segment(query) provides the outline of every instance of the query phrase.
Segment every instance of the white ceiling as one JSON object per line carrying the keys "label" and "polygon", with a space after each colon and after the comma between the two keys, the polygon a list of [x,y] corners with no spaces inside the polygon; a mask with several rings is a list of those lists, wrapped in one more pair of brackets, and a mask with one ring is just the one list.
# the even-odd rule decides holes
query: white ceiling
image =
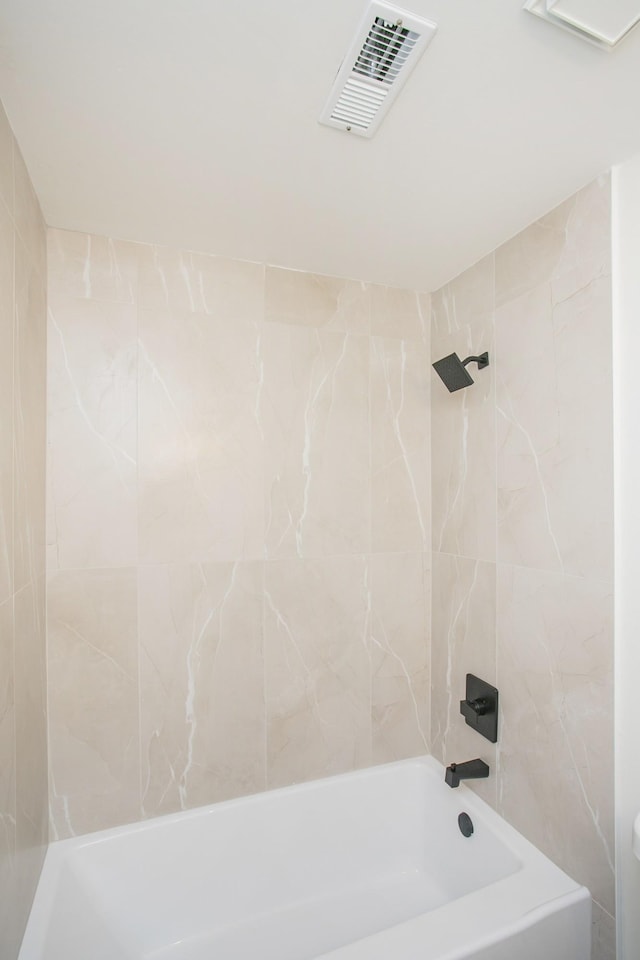
{"label": "white ceiling", "polygon": [[321,126],[316,121],[368,0],[166,0],[2,0],[0,7],[0,93],[50,225],[135,240],[156,242],[313,271],[430,290],[445,282],[615,163],[640,152],[640,28],[609,55],[521,10],[521,0],[407,0],[401,5],[440,24],[438,33],[375,137],[369,141]]}

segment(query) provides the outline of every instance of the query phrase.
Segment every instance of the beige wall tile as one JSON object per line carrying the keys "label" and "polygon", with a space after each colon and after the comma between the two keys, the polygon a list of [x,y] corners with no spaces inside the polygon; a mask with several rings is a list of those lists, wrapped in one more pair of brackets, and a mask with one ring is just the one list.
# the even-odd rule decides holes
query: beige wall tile
{"label": "beige wall tile", "polygon": [[603,276],[554,307],[555,354],[558,367],[558,394],[561,445],[554,468],[554,481],[566,527],[560,534],[565,571],[613,581],[613,448],[612,293],[610,276]]}
{"label": "beige wall tile", "polygon": [[498,565],[498,668],[502,722],[500,742],[501,774],[499,812],[580,883],[584,883],[605,910],[614,913],[613,866],[614,848],[613,825],[612,632],[612,585],[567,576]]}
{"label": "beige wall tile", "polygon": [[14,632],[16,727],[16,798],[18,825],[21,817],[35,832],[41,844],[46,837],[47,809],[45,801],[47,772],[46,767],[46,647],[44,626],[45,608],[44,580],[41,578],[25,587],[14,595]]}
{"label": "beige wall tile", "polygon": [[44,489],[46,306],[45,232],[38,204],[6,117],[0,105],[0,954],[4,960],[15,960],[31,906],[47,843],[47,793],[46,672],[44,598]]}
{"label": "beige wall tile", "polygon": [[478,372],[476,363],[468,366],[474,381],[473,386],[451,393],[431,369],[432,491],[433,550],[493,561],[496,555],[496,433],[495,386],[497,370],[494,342],[494,324],[492,314],[481,319],[462,325],[452,334],[440,335],[435,327],[432,333],[432,360],[440,359],[456,351],[461,360],[488,351],[491,365]]}
{"label": "beige wall tile", "polygon": [[[427,352],[428,298],[397,290],[378,290],[378,326],[389,336],[370,352],[370,286],[158,247],[124,244],[86,235],[50,232],[51,278],[49,568],[53,575],[50,620],[52,636],[52,822],[60,835],[258,790],[273,784],[350,769],[372,761],[371,620],[373,602],[390,649],[377,648],[378,758],[424,752],[429,722],[423,553],[429,538]],[[141,699],[132,693],[122,659],[137,636],[115,638],[98,611],[117,602],[111,578],[135,565],[140,587]],[[371,546],[372,432],[377,442],[377,550],[412,550],[414,557],[388,561],[397,590],[419,592],[403,606],[408,630],[393,614],[384,572],[377,572],[377,600],[367,578]],[[132,760],[113,767],[112,744],[125,740],[134,699],[142,722],[142,811],[131,793]],[[122,668],[102,684],[107,694],[88,715],[63,682],[60,651],[92,685],[103,672]],[[291,564],[267,563],[270,591],[263,600],[259,582],[264,558],[291,558]],[[54,612],[61,603],[83,621],[69,633]],[[99,726],[113,699],[126,705],[103,735]],[[83,576],[99,578],[89,589],[88,609],[75,607]],[[138,311],[137,374],[132,356],[133,311]],[[261,632],[272,639],[265,684]],[[371,366],[376,365],[376,411],[371,417]],[[295,652],[305,652],[291,679],[291,635]],[[138,435],[131,418],[138,378]],[[271,737],[265,754],[265,709]],[[321,707],[305,711],[308,696]],[[132,497],[138,461],[137,497]]]}
{"label": "beige wall tile", "polygon": [[[548,466],[540,460],[559,446],[560,430],[557,388],[558,372],[554,357],[553,312],[549,285],[543,285],[511,302],[497,313],[496,328],[499,356],[497,393],[498,467],[498,555],[501,561],[527,565],[543,569],[562,569],[564,561],[550,511]],[[552,517],[558,523],[557,508]]]}
{"label": "beige wall tile", "polygon": [[154,308],[139,310],[140,349],[139,478],[139,547],[141,560],[152,562],[259,559],[263,550],[263,494],[260,404],[262,370],[259,350],[261,326],[250,319],[228,319],[201,313],[182,313]]}
{"label": "beige wall tile", "polygon": [[132,565],[137,562],[137,318],[135,304],[60,297],[49,309],[48,386],[48,482],[49,494],[48,541],[51,546],[49,569]]}
{"label": "beige wall tile", "polygon": [[269,557],[308,556],[366,553],[370,548],[369,344],[366,338],[275,323],[265,324],[263,348],[264,368],[263,408],[266,520],[265,548]]}
{"label": "beige wall tile", "polygon": [[371,331],[372,335],[410,340],[421,340],[428,343],[430,318],[430,298],[429,294],[371,283]]}
{"label": "beige wall tile", "polygon": [[496,577],[494,564],[472,559],[435,553],[433,557],[432,588],[432,680],[431,703],[432,707],[431,734],[433,754],[445,764],[481,758],[489,765],[491,773],[487,780],[469,781],[469,786],[495,808],[499,774],[496,746],[467,725],[459,709],[460,700],[464,699],[466,690],[466,674],[471,673],[496,686]]}
{"label": "beige wall tile", "polygon": [[15,726],[13,598],[0,604],[0,956],[13,957],[17,952],[16,912],[17,914],[15,863],[16,824],[15,793]]}
{"label": "beige wall tile", "polygon": [[136,571],[131,567],[118,570],[60,571],[50,578],[48,586],[49,633],[48,638],[50,765],[52,833],[54,837],[63,838],[140,818],[139,771],[138,668]]}
{"label": "beige wall tile", "polygon": [[431,330],[432,340],[441,342],[463,331],[469,324],[492,315],[495,310],[495,255],[491,253],[433,294],[431,298]]}
{"label": "beige wall tile", "polygon": [[370,286],[362,282],[272,267],[266,267],[265,320],[352,333],[368,334],[370,329],[371,301]]}
{"label": "beige wall tile", "polygon": [[373,763],[383,763],[429,752],[430,728],[430,626],[428,614],[430,594],[430,573],[424,554],[376,554],[370,560],[372,697],[372,723]]}
{"label": "beige wall tile", "polygon": [[31,253],[18,239],[15,246],[15,265],[14,392],[14,590],[18,590],[44,573],[45,520],[45,501],[46,375],[46,297],[45,276],[36,269]]}
{"label": "beige wall tile", "polygon": [[[14,385],[13,362],[14,320],[14,227],[7,209],[0,202],[0,603],[11,597],[13,592],[13,472],[14,444]],[[0,138],[2,137],[1,116],[0,118]]]}
{"label": "beige wall tile", "polygon": [[495,255],[496,303],[500,306],[543,283],[569,276],[568,283],[576,283],[576,271],[584,271],[586,264],[591,278],[610,273],[611,258],[610,195],[610,176],[606,175],[599,178],[496,250]]}
{"label": "beige wall tile", "polygon": [[29,174],[20,151],[14,140],[14,219],[17,231],[30,255],[36,268],[43,276],[46,272],[46,229],[40,209],[39,203],[31,182]]}
{"label": "beige wall tile", "polygon": [[139,303],[141,307],[185,313],[207,314],[221,319],[250,321],[257,324],[264,316],[264,267],[259,264],[177,250],[170,248],[140,244],[138,250],[139,274]]}
{"label": "beige wall tile", "polygon": [[[494,666],[502,703],[495,784],[499,811],[571,875],[588,886],[600,902],[594,958],[610,956],[612,941],[612,804],[611,610],[613,493],[611,464],[612,416],[610,245],[610,184],[607,176],[595,182],[495,252],[495,345],[489,370],[496,386],[482,410],[482,375],[457,399],[432,387],[433,549],[493,561],[497,534],[497,660]],[[478,565],[467,559],[435,553],[433,578],[432,733],[434,752],[451,749],[451,729],[460,730],[455,672],[491,670],[494,641],[489,634],[491,615],[469,617],[474,641],[466,643],[469,583]],[[491,323],[491,263],[489,257],[433,295],[432,358],[452,352],[480,352],[473,329]],[[496,604],[495,588],[484,584],[489,606]],[[483,564],[489,579],[495,579],[494,564]],[[461,749],[465,756],[474,748],[467,740]],[[469,453],[476,441],[482,453]],[[476,663],[488,654],[489,664]]]}
{"label": "beige wall tile", "polygon": [[267,767],[269,788],[330,775],[368,765],[371,761],[371,665],[368,635],[371,602],[366,560],[361,557],[335,557],[330,559],[269,561],[265,570],[265,639],[267,718]]}
{"label": "beige wall tile", "polygon": [[48,840],[47,768],[46,689],[46,659],[44,593],[44,582],[42,578],[37,582],[29,584],[14,596],[15,660],[16,814],[15,880],[16,908],[16,923],[21,937],[35,892]]}
{"label": "beige wall tile", "polygon": [[13,159],[14,139],[4,108],[0,102],[0,197],[13,217],[14,209],[14,188]]}
{"label": "beige wall tile", "polygon": [[55,309],[74,300],[93,300],[135,304],[137,297],[138,262],[139,245],[78,232],[50,229],[47,236],[48,262],[48,286],[49,304]]}
{"label": "beige wall tile", "polygon": [[426,551],[430,540],[430,487],[429,354],[426,345],[420,342],[374,337],[371,341],[371,481],[372,487],[371,540],[373,552],[394,551]]}
{"label": "beige wall tile", "polygon": [[[500,808],[523,832],[540,830],[548,852],[579,879],[587,877],[605,910],[610,910],[610,866],[597,827],[607,836],[610,796],[604,786],[605,749],[597,738],[610,730],[610,690],[582,670],[600,641],[607,657],[604,584],[502,566],[496,655],[496,491],[500,487],[501,547],[510,561],[605,577],[610,570],[609,475],[592,469],[587,439],[592,422],[599,437],[607,424],[609,360],[596,366],[611,324],[603,309],[608,293],[608,182],[599,181],[435,294],[431,333],[428,296],[156,247],[121,245],[81,235],[52,236],[56,298],[128,301],[140,309],[140,476],[141,560],[166,566],[59,574],[52,579],[52,818],[61,835],[141,816],[137,777],[142,767],[145,815],[262,788],[267,714],[266,783],[275,786],[423,751],[429,724],[422,604],[429,586],[420,561],[430,516],[418,508],[428,496],[428,463],[418,452],[428,432],[427,374],[433,386],[434,520],[433,725],[434,752],[447,762],[484,756],[493,775],[476,789]],[[459,712],[466,671],[504,683],[503,755],[466,726]],[[449,396],[421,357],[432,333],[434,357],[490,351],[491,365],[468,391]],[[136,688],[135,573],[141,594],[142,702]],[[550,767],[544,766],[524,717],[526,703],[550,744]],[[548,731],[531,702],[537,687],[562,727]],[[595,734],[591,769],[586,748],[591,697],[605,733]],[[143,761],[139,761],[132,731],[142,707]],[[586,522],[583,506],[593,494],[604,509]],[[539,797],[529,782],[528,754],[538,766]],[[497,346],[492,341],[495,295],[501,305]],[[496,412],[500,419],[500,481],[496,480]],[[540,668],[538,635],[547,637],[547,662]],[[264,609],[260,613],[260,571],[266,555]],[[543,577],[539,607],[529,577]],[[265,674],[261,677],[260,630],[265,633]],[[577,837],[566,824],[577,803]],[[560,792],[552,788],[564,769],[571,771]],[[103,505],[114,500],[109,490],[95,489]],[[577,854],[586,835],[591,846],[582,860]],[[493,387],[497,373],[501,377],[497,411]]]}
{"label": "beige wall tile", "polygon": [[498,548],[500,561],[585,576],[609,579],[613,576],[613,522],[611,296],[609,277],[600,278],[558,305],[553,305],[550,285],[544,285],[500,308],[496,320],[496,349],[499,364],[497,394],[498,428]]}
{"label": "beige wall tile", "polygon": [[592,906],[592,945],[591,960],[616,960],[616,925],[615,918],[601,907],[598,903],[594,902]]}
{"label": "beige wall tile", "polygon": [[262,631],[263,584],[262,563],[230,563],[142,567],[139,572],[141,733],[142,739],[142,804],[145,815],[150,816],[264,790],[266,785],[264,674]]}

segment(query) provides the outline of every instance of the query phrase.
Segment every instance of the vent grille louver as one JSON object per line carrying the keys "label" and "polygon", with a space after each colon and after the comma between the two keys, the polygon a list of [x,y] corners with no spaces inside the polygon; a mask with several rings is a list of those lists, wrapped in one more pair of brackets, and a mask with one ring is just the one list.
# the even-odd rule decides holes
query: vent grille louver
{"label": "vent grille louver", "polygon": [[353,68],[354,72],[362,74],[369,78],[391,83],[396,79],[419,39],[419,34],[397,24],[392,24],[379,17],[376,17]]}
{"label": "vent grille louver", "polygon": [[369,7],[339,72],[319,121],[323,124],[368,137],[372,136],[436,31],[437,25],[386,3],[374,0]]}
{"label": "vent grille louver", "polygon": [[382,106],[387,94],[386,90],[372,90],[364,84],[359,84],[356,80],[348,79],[332,111],[331,117],[338,122],[345,124],[352,124],[366,130],[375,119],[378,111]]}

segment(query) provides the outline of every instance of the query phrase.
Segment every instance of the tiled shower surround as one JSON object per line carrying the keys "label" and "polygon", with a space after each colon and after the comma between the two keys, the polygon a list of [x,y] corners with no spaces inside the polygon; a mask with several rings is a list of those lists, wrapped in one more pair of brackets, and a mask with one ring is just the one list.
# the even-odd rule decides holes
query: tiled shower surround
{"label": "tiled shower surround", "polygon": [[51,836],[60,837],[423,752],[429,748],[430,467],[429,462],[429,297],[394,289],[55,230],[49,232],[48,634]]}
{"label": "tiled shower surround", "polygon": [[46,231],[23,159],[0,105],[0,958],[14,960],[20,943],[38,878],[47,840],[47,766],[45,614],[45,495]]}
{"label": "tiled shower surround", "polygon": [[[48,665],[51,837],[59,837],[431,750],[447,762],[483,756],[493,776],[475,787],[493,806],[595,895],[594,960],[613,959],[612,714],[612,404],[609,180],[594,183],[431,297],[411,292],[63,231],[49,230],[48,467]],[[500,739],[495,748],[466,728],[457,710],[467,670],[498,684],[502,699]],[[430,370],[430,362],[454,350],[462,356],[488,349],[492,362],[472,388],[450,395]]]}
{"label": "tiled shower surround", "polygon": [[[510,822],[575,878],[588,886],[594,897],[594,960],[614,960],[613,709],[613,545],[612,340],[610,183],[608,177],[596,181],[432,296],[432,359],[457,351],[462,358],[488,349],[492,366],[481,372],[470,366],[475,386],[450,395],[437,379],[432,384],[433,595],[432,604],[432,750],[443,761],[482,756],[490,765],[494,776],[473,786]],[[463,724],[457,710],[467,670],[499,686],[502,706],[498,745],[491,746]]]}

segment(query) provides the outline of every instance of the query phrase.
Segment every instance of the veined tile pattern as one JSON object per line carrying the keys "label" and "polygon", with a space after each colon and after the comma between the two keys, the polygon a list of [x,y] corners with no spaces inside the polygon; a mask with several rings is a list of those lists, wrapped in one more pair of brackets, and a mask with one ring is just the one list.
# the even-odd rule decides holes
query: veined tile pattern
{"label": "veined tile pattern", "polygon": [[590,280],[611,274],[610,178],[608,174],[597,179],[512,239],[498,248],[495,254],[496,302],[498,307],[545,282],[553,282],[561,287],[577,289],[586,286]]}
{"label": "veined tile pattern", "polygon": [[371,284],[317,275],[274,267],[266,267],[265,317],[268,321],[368,335],[370,331],[371,305]]}
{"label": "veined tile pattern", "polygon": [[50,305],[61,306],[78,300],[102,301],[134,305],[137,301],[138,262],[139,248],[137,244],[85,234],[54,229],[49,229],[47,235],[48,263],[48,296]]}
{"label": "veined tile pattern", "polygon": [[306,557],[370,552],[370,535],[369,339],[340,333],[281,324],[267,324],[264,333],[264,371],[263,408],[266,511],[265,547],[268,557]]}
{"label": "veined tile pattern", "polygon": [[264,676],[262,630],[263,564],[238,562],[141,567],[139,573],[142,769],[142,807],[147,817],[262,790],[266,787]]}
{"label": "veined tile pattern", "polygon": [[373,763],[379,763],[430,752],[430,625],[429,621],[430,599],[430,573],[427,555],[402,553],[372,555],[369,576],[371,594],[370,633],[372,669],[372,735]]}
{"label": "veined tile pattern", "polygon": [[109,570],[59,571],[51,575],[48,585],[48,641],[51,822],[53,839],[60,839],[140,818],[139,777],[139,728],[137,622],[137,588],[135,567]]}
{"label": "veined tile pattern", "polygon": [[16,958],[38,879],[47,841],[47,801],[46,668],[44,590],[45,549],[45,477],[46,233],[40,210],[21,155],[0,104],[0,955],[7,960]]}
{"label": "veined tile pattern", "polygon": [[599,579],[611,579],[613,566],[613,519],[610,499],[613,485],[612,398],[611,280],[601,276],[561,303],[554,303],[550,284],[540,286],[498,310],[496,318],[496,335],[499,364],[497,391],[499,481],[498,486],[498,556],[501,561]]}
{"label": "veined tile pattern", "polygon": [[[432,295],[432,345],[434,357],[441,352],[441,344],[457,333],[465,331],[468,326],[474,322],[490,316],[495,312],[495,255],[492,253],[478,262]],[[477,352],[481,352],[480,344],[474,344],[472,348]]]}
{"label": "veined tile pattern", "polygon": [[48,452],[47,519],[48,571],[130,565],[137,563],[137,245],[52,229],[48,233]]}
{"label": "veined tile pattern", "polygon": [[498,565],[498,656],[503,718],[500,754],[501,769],[499,811],[549,856],[561,862],[569,874],[588,886],[596,902],[613,915],[614,845],[613,814],[613,732],[610,718],[613,706],[613,653],[610,640],[612,634],[613,602],[612,585],[556,574]]}
{"label": "veined tile pattern", "polygon": [[141,308],[139,314],[139,545],[141,559],[148,562],[250,559],[262,557],[263,500],[260,414],[257,405],[260,389],[259,328],[252,319],[231,321],[205,314]]}
{"label": "veined tile pattern", "polygon": [[[377,337],[371,337],[371,415],[376,428],[372,433],[371,465],[372,503],[371,523],[373,552],[403,551],[410,548],[420,552],[427,551],[430,537],[430,486],[429,425],[426,413],[429,407],[429,393],[425,373],[429,369],[428,351],[424,343]],[[421,408],[425,415],[420,417]]]}
{"label": "veined tile pattern", "polygon": [[184,314],[191,313],[215,316],[221,319],[257,322],[262,319],[264,306],[264,267],[259,264],[161,247],[142,244],[137,245],[139,270],[138,286],[140,307],[154,309],[167,309]]}
{"label": "veined tile pattern", "polygon": [[470,781],[469,785],[484,799],[496,807],[497,760],[497,748],[467,726],[460,714],[459,703],[465,697],[466,674],[471,673],[496,685],[496,647],[495,640],[496,606],[495,565],[484,561],[435,553],[433,557],[433,597],[432,620],[433,641],[432,662],[432,753],[446,765],[480,756],[489,766],[492,774],[488,780]]}
{"label": "veined tile pattern", "polygon": [[371,333],[376,336],[399,338],[405,340],[417,340],[428,343],[430,335],[430,298],[427,294],[374,284],[371,287]]}
{"label": "veined tile pattern", "polygon": [[58,297],[49,303],[48,454],[50,504],[48,520],[49,570],[128,565],[137,563],[137,322],[135,305],[101,300]]}
{"label": "veined tile pattern", "polygon": [[326,776],[369,765],[371,761],[371,697],[369,627],[371,596],[366,559],[360,557],[333,558],[328,559],[272,561],[265,566],[265,643],[268,738],[267,778],[270,787]]}
{"label": "veined tile pattern", "polygon": [[429,536],[428,295],[163,248],[52,230],[49,240],[51,280],[49,373],[50,403],[49,565],[51,814],[54,835],[62,836],[370,764],[425,752],[429,742],[429,564],[424,560]]}
{"label": "veined tile pattern", "polygon": [[[612,776],[613,717],[611,668],[613,644],[611,600],[613,580],[612,345],[610,179],[603,176],[432,296],[432,360],[451,352],[480,352],[481,342],[494,343],[492,361],[469,389],[448,396],[435,379],[432,398],[433,572],[432,734],[435,752],[452,749],[471,757],[491,747],[466,728],[456,706],[464,692],[463,675],[474,663],[497,681],[501,699],[494,790],[488,797],[509,820],[570,874],[588,886],[594,897],[593,960],[615,956],[613,881]],[[475,582],[476,607],[495,613],[495,635],[487,631],[488,616],[469,617],[471,642],[461,630],[473,595],[469,588],[479,561],[491,572]],[[472,739],[450,745],[466,731]]]}

